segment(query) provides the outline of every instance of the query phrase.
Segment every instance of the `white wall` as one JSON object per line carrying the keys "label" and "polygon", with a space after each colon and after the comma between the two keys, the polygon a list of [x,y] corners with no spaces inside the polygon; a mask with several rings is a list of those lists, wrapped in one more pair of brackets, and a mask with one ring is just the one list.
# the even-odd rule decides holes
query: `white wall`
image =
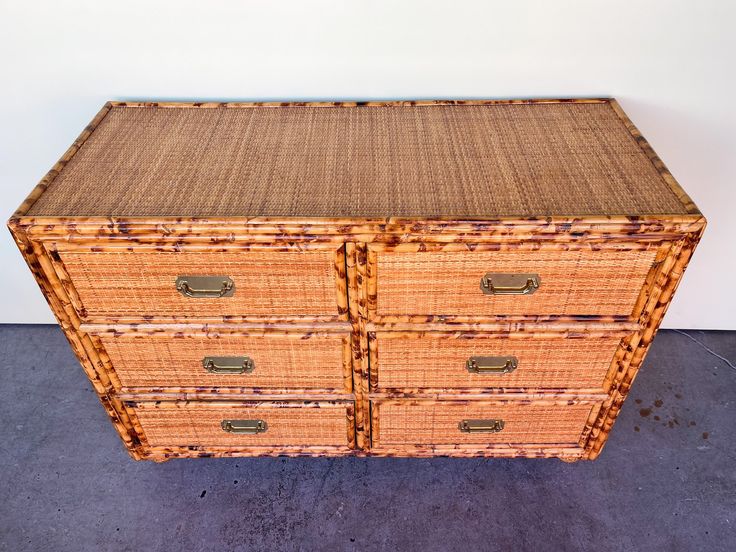
{"label": "white wall", "polygon": [[[710,221],[709,226],[666,319],[666,327],[736,329],[736,292],[731,281],[736,275],[735,219],[736,121],[734,104],[736,35],[736,7],[728,0],[569,1],[437,2],[278,1],[184,0],[109,2],[0,0],[0,195],[5,220],[107,99],[354,99],[615,96]],[[7,232],[0,232],[0,322],[51,322],[53,318]]]}

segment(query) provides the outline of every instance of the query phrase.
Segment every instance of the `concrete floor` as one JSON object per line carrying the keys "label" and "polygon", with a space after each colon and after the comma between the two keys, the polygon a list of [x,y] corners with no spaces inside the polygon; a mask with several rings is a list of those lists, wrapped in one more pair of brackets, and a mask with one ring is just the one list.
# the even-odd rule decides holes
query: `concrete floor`
{"label": "concrete floor", "polygon": [[673,331],[660,332],[601,458],[569,465],[557,460],[420,459],[223,459],[179,460],[161,464],[133,462],[128,457],[60,331],[53,326],[0,326],[0,550],[16,551],[149,550],[617,550],[736,550],[736,371],[705,348],[731,360],[736,359],[736,333],[688,332],[692,339]]}

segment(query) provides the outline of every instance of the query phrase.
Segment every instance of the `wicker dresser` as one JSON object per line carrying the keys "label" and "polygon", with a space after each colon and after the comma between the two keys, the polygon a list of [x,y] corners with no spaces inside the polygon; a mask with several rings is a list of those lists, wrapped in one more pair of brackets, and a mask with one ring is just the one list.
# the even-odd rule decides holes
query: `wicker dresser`
{"label": "wicker dresser", "polygon": [[564,460],[594,459],[602,448],[706,223],[703,217],[613,99],[584,100],[270,104],[108,103],[9,221],[10,230],[132,458],[162,461],[173,457],[316,455],[559,457]]}

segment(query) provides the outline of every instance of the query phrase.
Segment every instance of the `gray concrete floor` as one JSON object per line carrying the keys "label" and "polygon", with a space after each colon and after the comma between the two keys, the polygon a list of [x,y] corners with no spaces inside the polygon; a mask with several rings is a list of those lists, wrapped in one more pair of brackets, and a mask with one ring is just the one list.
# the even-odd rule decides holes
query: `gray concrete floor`
{"label": "gray concrete floor", "polygon": [[673,331],[660,332],[600,459],[570,465],[557,460],[427,459],[218,459],[179,460],[161,464],[133,462],[128,457],[60,331],[53,326],[0,326],[0,550],[16,551],[149,550],[619,550],[736,550],[736,371],[707,349],[735,362],[736,333],[688,331],[692,339]]}

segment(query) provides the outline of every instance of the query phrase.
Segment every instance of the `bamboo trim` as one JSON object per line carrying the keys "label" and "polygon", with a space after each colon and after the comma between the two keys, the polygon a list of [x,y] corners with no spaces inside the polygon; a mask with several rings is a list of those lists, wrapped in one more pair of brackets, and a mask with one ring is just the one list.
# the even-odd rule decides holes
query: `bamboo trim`
{"label": "bamboo trim", "polygon": [[372,452],[380,448],[380,423],[381,419],[380,414],[380,409],[381,401],[376,401],[370,400],[371,432],[371,452]]}
{"label": "bamboo trim", "polygon": [[335,278],[336,301],[337,307],[338,317],[345,320],[349,320],[348,309],[348,299],[346,266],[345,249],[344,245],[337,249],[335,256],[335,268],[334,266]]}
{"label": "bamboo trim", "polygon": [[426,322],[426,317],[422,320],[413,321],[367,322],[366,327],[367,332],[392,331],[400,332],[439,333],[454,332],[469,333],[473,332],[492,333],[511,338],[528,338],[532,336],[549,337],[564,336],[570,338],[580,338],[629,333],[641,329],[638,322],[629,320],[607,319],[587,319],[564,317],[531,316],[526,318],[516,317],[509,317],[470,322],[459,322],[453,317],[437,321]]}
{"label": "bamboo trim", "polygon": [[240,328],[272,328],[276,330],[283,330],[291,328],[300,329],[317,329],[321,331],[332,331],[339,332],[349,328],[349,324],[337,315],[321,317],[311,316],[301,316],[297,318],[288,316],[234,316],[230,315],[216,316],[200,316],[195,319],[191,318],[170,316],[161,318],[145,315],[139,316],[129,316],[109,317],[98,320],[85,320],[80,324],[80,328],[129,328],[133,331],[155,331],[159,328],[176,331],[177,328],[200,328],[217,332],[228,332],[226,326],[231,324]]}
{"label": "bamboo trim", "polygon": [[273,401],[280,402],[290,400],[294,400],[314,402],[354,402],[354,394],[347,392],[337,392],[333,389],[297,388],[264,390],[242,387],[225,388],[221,387],[122,387],[116,392],[116,396],[122,401],[134,403],[149,401],[243,401],[249,402],[258,401]]}
{"label": "bamboo trim", "polygon": [[328,108],[351,107],[424,107],[440,105],[522,105],[568,103],[611,103],[611,98],[602,97],[600,98],[553,98],[515,99],[468,99],[459,100],[451,99],[397,100],[349,101],[283,101],[227,102],[207,101],[203,102],[185,101],[114,101],[107,102],[113,107],[125,107],[148,108],[152,107],[173,108],[203,108],[207,109],[220,108],[280,107],[321,107]]}
{"label": "bamboo trim", "polygon": [[603,403],[599,403],[593,406],[585,423],[584,428],[582,432],[578,441],[578,445],[581,447],[584,447],[593,428],[595,422],[600,412],[603,407]]}
{"label": "bamboo trim", "polygon": [[179,458],[226,458],[249,457],[308,457],[341,456],[366,457],[427,458],[442,456],[465,458],[491,457],[498,458],[557,458],[566,462],[574,462],[581,459],[584,449],[561,444],[559,445],[527,445],[523,448],[504,445],[490,445],[482,449],[459,446],[451,447],[414,447],[399,449],[384,447],[370,452],[336,447],[285,447],[277,449],[265,447],[151,447],[144,452],[143,459],[161,462]]}
{"label": "bamboo trim", "polygon": [[356,456],[355,451],[347,447],[327,446],[316,446],[302,447],[298,446],[284,447],[264,447],[260,446],[240,447],[212,447],[190,446],[188,447],[149,447],[144,450],[141,459],[163,462],[178,458],[224,458],[247,457],[291,457]]}
{"label": "bamboo trim", "polygon": [[[369,254],[387,253],[444,252],[533,251],[559,251],[559,245],[552,243],[531,243],[527,241],[514,243],[507,242],[499,243],[481,243],[475,244],[452,242],[444,243],[426,242],[416,242],[395,244],[391,243],[372,243],[368,245]],[[594,244],[586,241],[577,243],[571,242],[565,247],[565,251],[591,250],[598,251],[647,251],[661,246],[659,242],[610,241]],[[369,256],[369,260],[375,257]]]}
{"label": "bamboo trim", "polygon": [[[453,329],[448,329],[447,325],[442,326],[443,330],[428,331],[414,325],[415,331],[408,330],[403,331],[392,328],[388,331],[382,331],[383,326],[371,324],[369,330],[369,339],[375,339],[379,337],[386,339],[402,338],[417,339],[428,337],[446,339],[517,339],[521,340],[540,339],[579,339],[602,338],[629,335],[630,329],[615,326],[609,329],[601,328],[594,324],[589,331],[583,332],[572,330],[567,326],[561,326],[556,329],[542,326],[544,331],[536,331],[528,333],[511,331],[480,331],[474,328],[468,331]],[[640,329],[637,324],[634,329]]]}
{"label": "bamboo trim", "polygon": [[123,325],[97,324],[83,324],[79,326],[80,331],[96,336],[111,337],[122,337],[134,339],[159,336],[164,337],[170,337],[174,336],[183,338],[194,337],[238,336],[249,337],[261,337],[274,335],[281,336],[293,336],[297,338],[306,339],[334,334],[344,334],[349,337],[351,330],[350,324],[345,322],[317,325],[298,322],[293,324],[277,326],[265,326],[261,324],[224,324],[216,325],[204,324],[200,325],[196,324],[163,325],[151,324]]}
{"label": "bamboo trim", "polygon": [[[510,398],[503,398],[491,397],[480,400],[472,399],[465,397],[460,399],[456,399],[445,401],[456,405],[477,406],[486,406],[490,407],[498,405],[507,405],[511,404],[524,405],[528,405],[537,404],[551,406],[564,406],[574,404],[589,404],[592,406],[599,403],[600,397],[606,397],[609,395],[599,394],[587,397],[579,395],[567,395],[559,397],[545,393],[543,397],[530,395],[523,398],[512,397]],[[409,400],[402,398],[377,399],[374,403],[378,404],[398,406],[403,405],[433,405],[439,402],[433,397],[428,397],[422,394],[422,397],[416,397]]]}
{"label": "bamboo trim", "polygon": [[223,244],[219,247],[213,247],[211,242],[191,243],[182,243],[178,241],[171,240],[167,242],[160,240],[148,243],[133,239],[127,241],[93,240],[85,242],[57,241],[51,242],[47,247],[57,252],[89,253],[120,252],[131,252],[131,242],[136,244],[134,253],[153,253],[170,252],[174,253],[189,252],[203,253],[224,252],[233,252],[242,253],[251,251],[264,252],[285,252],[328,251],[335,250],[336,266],[338,261],[338,257],[342,259],[342,244],[330,241],[321,242],[312,240],[303,242],[292,240],[280,242],[269,242],[255,243],[250,241],[238,243],[230,239],[227,244]]}
{"label": "bamboo trim", "polygon": [[210,245],[265,239],[269,243],[280,240],[286,245],[292,242],[322,240],[340,243],[346,241],[399,243],[425,240],[430,234],[433,241],[492,242],[525,241],[531,239],[554,242],[583,240],[587,243],[617,239],[664,240],[698,230],[705,225],[703,215],[617,216],[578,216],[574,215],[528,218],[512,217],[466,220],[452,217],[426,219],[389,217],[385,219],[346,218],[308,218],[228,217],[192,218],[157,217],[12,217],[9,225],[23,228],[29,236],[43,241],[62,237],[64,241],[93,244],[103,238],[108,243],[114,243],[116,238],[128,243],[133,237],[140,243],[154,245],[161,241],[177,242],[186,237],[186,243],[196,245],[197,240]]}
{"label": "bamboo trim", "polygon": [[365,302],[363,285],[365,265],[365,244],[357,244],[349,241],[346,245],[349,307],[350,318],[353,323],[352,357],[353,365],[353,387],[356,398],[356,412],[355,417],[356,423],[357,445],[360,449],[368,449],[370,445],[370,406],[367,400],[368,386],[368,343],[365,328]]}
{"label": "bamboo trim", "polygon": [[129,401],[125,405],[141,410],[158,409],[163,410],[185,408],[192,405],[203,409],[212,408],[216,409],[263,408],[307,408],[311,409],[340,408],[348,406],[351,401],[339,399],[338,400],[318,401],[293,397],[288,399],[282,399],[278,401],[248,400],[242,400],[226,401],[222,400],[210,401],[152,401],[148,399]]}
{"label": "bamboo trim", "polygon": [[94,348],[98,355],[105,372],[109,378],[110,384],[113,390],[118,390],[122,388],[122,385],[111,360],[105,349],[99,336],[95,335],[87,334]]}
{"label": "bamboo trim", "polygon": [[503,325],[514,327],[532,327],[547,323],[552,327],[559,327],[569,324],[579,328],[589,328],[594,325],[603,324],[607,327],[615,327],[623,329],[635,328],[637,325],[632,316],[606,315],[498,315],[474,316],[437,315],[383,315],[371,317],[371,324],[385,328],[405,328],[411,325],[421,325],[425,327],[441,329],[449,323],[452,327],[465,328],[490,329],[503,327]]}
{"label": "bamboo trim", "polygon": [[577,401],[594,401],[599,402],[608,398],[609,394],[598,389],[574,388],[519,388],[498,387],[458,389],[454,388],[420,388],[382,389],[368,393],[368,399],[374,402],[390,400],[400,400],[407,399],[437,401],[484,401],[497,403],[502,402]]}

